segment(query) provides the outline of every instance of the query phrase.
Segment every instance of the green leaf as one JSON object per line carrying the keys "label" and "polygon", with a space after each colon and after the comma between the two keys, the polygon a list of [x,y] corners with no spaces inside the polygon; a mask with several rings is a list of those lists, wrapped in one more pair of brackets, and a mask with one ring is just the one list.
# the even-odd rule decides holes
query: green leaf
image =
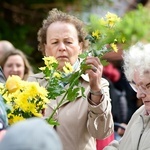
{"label": "green leaf", "polygon": [[79,55],[79,58],[84,59],[87,57],[89,53],[86,51],[87,52],[83,52],[83,53]]}
{"label": "green leaf", "polygon": [[79,93],[80,88],[78,87],[72,89],[70,89],[72,88],[68,89],[67,100],[72,101],[76,100],[77,97]]}
{"label": "green leaf", "polygon": [[102,66],[106,66],[110,63],[106,60],[102,59],[100,61],[102,62],[100,63],[104,65]]}
{"label": "green leaf", "polygon": [[51,125],[55,125],[53,126],[61,125],[57,122],[59,121],[57,121],[52,118],[50,119],[49,120],[47,119],[46,118],[47,122]]}
{"label": "green leaf", "polygon": [[63,81],[69,83],[69,85],[72,85],[73,83],[73,86],[78,85],[79,81],[80,73],[78,70],[77,72],[75,72],[71,74],[68,76],[66,77],[68,78],[64,78]]}
{"label": "green leaf", "polygon": [[85,88],[83,87],[81,87],[81,92],[83,97],[86,97],[84,93],[85,92]]}

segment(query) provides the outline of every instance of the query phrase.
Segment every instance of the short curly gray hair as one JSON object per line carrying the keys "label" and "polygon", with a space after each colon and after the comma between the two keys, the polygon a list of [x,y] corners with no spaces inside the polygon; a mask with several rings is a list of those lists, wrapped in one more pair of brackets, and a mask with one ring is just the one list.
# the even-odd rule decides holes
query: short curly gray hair
{"label": "short curly gray hair", "polygon": [[38,50],[42,52],[45,56],[45,49],[44,45],[46,44],[46,36],[47,30],[50,25],[51,24],[58,21],[69,23],[73,24],[77,30],[79,42],[82,42],[83,44],[83,50],[87,49],[89,44],[87,40],[85,40],[85,38],[87,35],[87,33],[84,27],[84,23],[76,17],[63,12],[58,10],[56,8],[49,11],[48,17],[47,18],[43,20],[43,24],[41,28],[39,29],[38,34],[38,42],[39,40]]}
{"label": "short curly gray hair", "polygon": [[123,56],[124,64],[123,66],[125,75],[126,75],[126,78],[130,81],[134,80],[133,79],[134,73],[136,71],[141,75],[142,75],[146,72],[149,72],[150,73],[150,44],[146,44],[138,43],[137,44],[131,47],[130,48],[130,49],[123,52]]}

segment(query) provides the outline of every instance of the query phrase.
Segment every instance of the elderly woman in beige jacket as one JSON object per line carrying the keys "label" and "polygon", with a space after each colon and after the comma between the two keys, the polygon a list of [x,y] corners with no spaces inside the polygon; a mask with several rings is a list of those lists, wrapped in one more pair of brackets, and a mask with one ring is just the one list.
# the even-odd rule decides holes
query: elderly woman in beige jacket
{"label": "elderly woman in beige jacket", "polygon": [[[99,59],[95,57],[89,56],[86,60],[86,64],[92,67],[86,71],[86,75],[83,75],[80,79],[81,83],[85,90],[86,99],[79,94],[78,98],[75,101],[63,103],[60,108],[56,113],[54,117],[58,121],[60,125],[55,127],[56,130],[62,141],[64,150],[96,150],[96,139],[103,139],[114,133],[113,132],[113,121],[111,111],[111,106],[109,94],[109,87],[108,83],[102,76],[103,67]],[[70,62],[76,71],[80,65],[80,60],[78,59],[78,55],[81,54],[84,49],[87,48],[87,42],[85,39],[86,33],[84,30],[83,22],[75,17],[62,12],[57,10],[58,9],[54,9],[49,12],[49,15],[46,20],[43,21],[43,25],[38,32],[39,50],[41,50],[45,56],[54,56],[59,63],[58,69],[59,67],[60,71],[66,62]],[[46,85],[46,81],[42,73],[30,76],[29,81],[36,81],[40,83],[40,85],[44,86]],[[52,112],[55,106],[56,106],[60,99],[58,97],[55,101],[51,101],[48,105],[48,107],[45,111],[45,116],[48,117]]]}

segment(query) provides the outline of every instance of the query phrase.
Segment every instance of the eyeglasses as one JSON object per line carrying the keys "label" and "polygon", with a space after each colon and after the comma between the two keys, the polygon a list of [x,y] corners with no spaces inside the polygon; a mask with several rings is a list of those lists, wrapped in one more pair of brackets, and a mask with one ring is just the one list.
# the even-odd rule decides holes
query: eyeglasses
{"label": "eyeglasses", "polygon": [[129,83],[133,90],[136,92],[139,90],[145,94],[150,94],[150,83],[149,83],[145,85],[138,85],[138,86],[132,81],[129,82]]}

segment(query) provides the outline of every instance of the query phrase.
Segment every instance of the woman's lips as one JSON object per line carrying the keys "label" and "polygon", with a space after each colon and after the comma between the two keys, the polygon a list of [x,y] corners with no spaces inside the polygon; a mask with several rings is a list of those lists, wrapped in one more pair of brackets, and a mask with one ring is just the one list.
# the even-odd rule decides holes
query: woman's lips
{"label": "woman's lips", "polygon": [[144,101],[144,103],[150,103],[150,101]]}
{"label": "woman's lips", "polygon": [[57,57],[57,59],[68,59],[68,57],[66,56],[61,56]]}
{"label": "woman's lips", "polygon": [[150,103],[150,101],[148,100],[146,100],[142,102],[146,105],[149,105]]}

